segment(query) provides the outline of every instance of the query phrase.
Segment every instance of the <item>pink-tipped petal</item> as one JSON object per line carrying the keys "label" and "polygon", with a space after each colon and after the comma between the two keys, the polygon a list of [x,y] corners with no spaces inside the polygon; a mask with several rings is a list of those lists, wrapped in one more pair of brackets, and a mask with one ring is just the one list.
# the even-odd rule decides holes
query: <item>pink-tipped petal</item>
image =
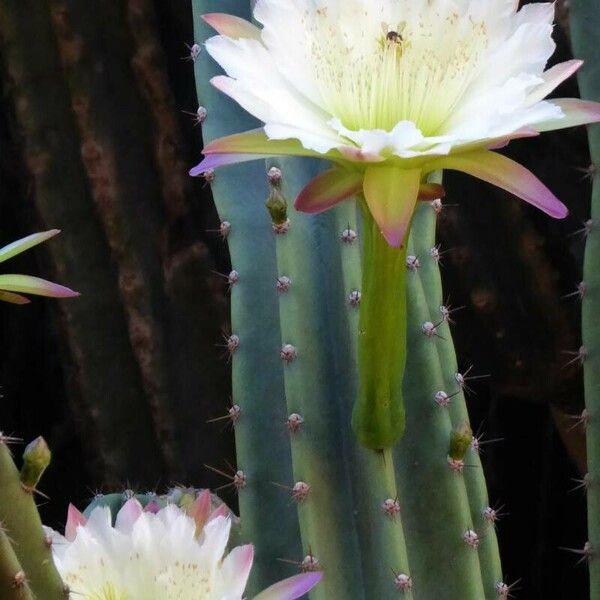
{"label": "pink-tipped petal", "polygon": [[76,507],[69,503],[67,521],[65,528],[65,537],[69,542],[73,542],[76,537],[78,527],[86,525],[87,519]]}
{"label": "pink-tipped petal", "polygon": [[212,498],[209,490],[203,490],[198,496],[191,506],[187,509],[188,515],[196,522],[196,532],[198,536],[201,533],[210,516],[212,508]]}
{"label": "pink-tipped petal", "polygon": [[219,517],[229,517],[230,515],[230,510],[225,504],[221,504],[220,506],[211,513],[208,519],[208,523],[214,520]]}
{"label": "pink-tipped petal", "polygon": [[217,139],[206,145],[203,150],[204,160],[198,165],[190,170],[190,176],[200,176],[210,169],[214,169],[224,166],[254,160],[267,158],[271,156],[287,155],[294,156],[318,156],[316,152],[305,149],[299,141],[294,139],[284,140],[270,140],[262,128]]}
{"label": "pink-tipped petal", "polygon": [[59,298],[67,298],[80,296],[80,294],[66,287],[32,276],[16,274],[8,274],[6,275],[0,275],[0,290],[11,292],[23,293],[41,296]]}
{"label": "pink-tipped petal", "polygon": [[448,169],[461,171],[506,190],[536,207],[554,218],[565,218],[568,214],[568,210],[541,181],[522,165],[502,155],[488,151],[479,151],[463,154],[459,154],[446,157],[427,164],[427,171],[431,172],[439,169]]}
{"label": "pink-tipped petal", "polygon": [[268,158],[271,155],[265,154],[210,154],[188,172],[191,177],[201,177],[208,171],[225,166],[256,160]]}
{"label": "pink-tipped petal", "polygon": [[333,168],[319,175],[306,185],[295,200],[295,208],[299,211],[312,214],[317,214],[354,195],[361,190],[363,175],[359,172]]}
{"label": "pink-tipped petal", "polygon": [[299,140],[295,139],[278,140],[269,138],[263,129],[259,128],[245,132],[228,136],[214,140],[205,146],[202,153],[206,156],[213,154],[255,154],[271,156],[278,155],[319,156],[315,151],[308,150],[303,147]]}
{"label": "pink-tipped petal", "polygon": [[124,504],[117,514],[115,525],[115,528],[125,534],[130,534],[136,521],[137,521],[144,511],[140,502],[136,498],[131,498]]}
{"label": "pink-tipped petal", "polygon": [[9,292],[0,291],[0,300],[5,302],[17,305],[24,305],[32,302],[27,298],[18,294],[13,293]]}
{"label": "pink-tipped petal", "polygon": [[273,585],[257,595],[253,600],[295,600],[307,593],[318,584],[321,579],[323,574],[320,572],[310,572],[297,575],[284,580]]}
{"label": "pink-tipped petal", "polygon": [[407,233],[418,197],[421,179],[421,169],[403,169],[395,166],[375,167],[368,167],[364,174],[363,188],[364,196],[371,213],[385,238],[391,246],[400,247]]}
{"label": "pink-tipped petal", "polygon": [[572,98],[554,99],[548,101],[559,107],[563,112],[565,116],[534,124],[533,127],[540,132],[558,130],[583,125],[600,122],[600,103]]}
{"label": "pink-tipped petal", "polygon": [[144,508],[144,512],[145,512],[153,514],[157,514],[161,509],[160,504],[155,500],[151,500]]}
{"label": "pink-tipped petal", "polygon": [[13,242],[1,248],[0,249],[0,262],[3,262],[51,238],[61,232],[57,229],[47,231],[33,234]]}
{"label": "pink-tipped petal", "polygon": [[251,545],[245,545],[234,548],[227,556],[222,563],[223,575],[224,580],[227,581],[229,593],[234,596],[242,596],[247,584],[254,558],[254,547]]}
{"label": "pink-tipped petal", "polygon": [[574,74],[583,65],[583,61],[575,59],[560,63],[547,70],[543,75],[544,82],[530,93],[527,98],[527,104],[532,105],[542,100],[564,81]]}
{"label": "pink-tipped petal", "polygon": [[[501,138],[495,138],[488,141],[485,146],[487,149],[492,150],[503,148],[507,146],[512,141],[516,139],[535,137],[539,136],[540,132],[530,127],[524,127],[508,135]],[[469,151],[468,147],[465,146],[461,147],[461,151]]]}
{"label": "pink-tipped petal", "polygon": [[261,40],[261,30],[251,23],[239,17],[223,13],[210,13],[202,15],[202,19],[221,35],[235,39],[244,38],[248,38]]}

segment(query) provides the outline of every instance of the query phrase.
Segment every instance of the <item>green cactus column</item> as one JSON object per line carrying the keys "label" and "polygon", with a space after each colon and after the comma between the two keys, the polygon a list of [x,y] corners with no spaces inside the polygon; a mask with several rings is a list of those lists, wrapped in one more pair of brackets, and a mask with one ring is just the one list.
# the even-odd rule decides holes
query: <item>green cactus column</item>
{"label": "green cactus column", "polygon": [[24,455],[24,467],[20,475],[13,461],[7,439],[0,434],[0,523],[11,541],[16,555],[25,573],[35,597],[46,600],[65,600],[70,594],[64,585],[54,565],[49,544],[46,539],[34,497],[35,487],[50,460],[50,454],[41,437],[27,448]]}
{"label": "green cactus column", "polygon": [[[590,573],[590,598],[600,598],[600,331],[597,318],[600,314],[600,181],[598,171],[600,164],[600,125],[589,126],[589,141],[594,177],[591,214],[591,224],[587,236],[583,279],[586,291],[582,299],[582,342],[586,352],[584,366],[585,399],[587,414],[587,448],[589,485],[587,489],[589,543],[582,549],[588,558]],[[586,62],[578,75],[583,99],[600,101],[600,6],[596,0],[571,0],[571,27],[574,53]]]}

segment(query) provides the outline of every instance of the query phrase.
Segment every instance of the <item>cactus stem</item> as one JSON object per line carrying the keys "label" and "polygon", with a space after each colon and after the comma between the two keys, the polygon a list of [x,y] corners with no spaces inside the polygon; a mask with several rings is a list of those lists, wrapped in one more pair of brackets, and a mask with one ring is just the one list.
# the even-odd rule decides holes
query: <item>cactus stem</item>
{"label": "cactus stem", "polygon": [[582,549],[577,548],[559,547],[559,549],[569,552],[576,555],[580,556],[579,560],[577,561],[575,566],[579,565],[585,562],[589,562],[592,560],[594,553],[590,542],[586,541]]}

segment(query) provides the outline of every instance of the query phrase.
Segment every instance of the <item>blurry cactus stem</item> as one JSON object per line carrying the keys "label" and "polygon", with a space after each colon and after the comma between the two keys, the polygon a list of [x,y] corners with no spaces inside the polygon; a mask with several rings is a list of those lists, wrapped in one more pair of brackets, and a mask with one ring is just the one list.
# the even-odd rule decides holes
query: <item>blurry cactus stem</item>
{"label": "blurry cactus stem", "polygon": [[[184,508],[172,503],[162,508],[154,501],[144,507],[136,498],[129,499],[118,512],[113,526],[110,508],[103,506],[94,507],[87,518],[74,507],[70,506],[64,536],[48,529],[56,566],[72,594],[83,600],[148,600],[152,598],[176,598],[180,600],[242,600],[253,562],[254,548],[250,545],[236,547],[225,556],[232,520],[225,506],[213,510],[210,492],[205,491]],[[297,575],[275,584],[256,596],[254,600],[294,600],[305,594],[319,582],[322,573],[312,572]]]}
{"label": "blurry cactus stem", "polygon": [[[18,274],[0,274],[0,300],[15,304],[26,304],[31,301],[21,294],[34,295],[57,298],[65,298],[76,297],[80,294],[68,288],[33,276]],[[30,235],[0,248],[0,263],[4,262],[17,255],[57,235],[61,231],[55,229]]]}

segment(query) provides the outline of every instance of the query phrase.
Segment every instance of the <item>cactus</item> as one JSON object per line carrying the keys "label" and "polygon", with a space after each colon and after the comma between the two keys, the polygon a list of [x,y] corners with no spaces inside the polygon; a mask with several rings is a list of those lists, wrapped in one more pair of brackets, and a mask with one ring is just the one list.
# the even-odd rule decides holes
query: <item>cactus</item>
{"label": "cactus", "polygon": [[[586,242],[583,279],[586,291],[582,295],[582,350],[579,358],[583,362],[586,410],[581,423],[586,426],[587,438],[588,482],[587,489],[588,511],[588,541],[580,552],[583,558],[588,560],[590,573],[590,593],[592,598],[600,597],[600,503],[600,349],[598,337],[598,316],[600,309],[600,235],[597,225],[600,221],[600,180],[597,172],[600,161],[600,126],[594,125],[589,128],[589,137],[592,166],[590,172],[593,176],[591,219],[585,226]],[[582,98],[589,100],[600,100],[600,48],[598,44],[598,33],[600,26],[600,7],[592,0],[572,0],[571,5],[571,29],[574,51],[586,61],[579,75]]]}
{"label": "cactus", "polygon": [[[226,224],[234,274],[232,285],[232,332],[228,341],[232,359],[238,468],[245,474],[244,484],[238,487],[242,533],[255,543],[260,566],[254,584],[257,589],[277,576],[278,558],[295,559],[301,568],[323,568],[326,577],[311,594],[312,599],[343,597],[369,599],[446,597],[477,600],[496,597],[496,584],[501,578],[494,530],[483,525],[483,512],[487,505],[484,477],[476,456],[471,456],[472,433],[468,427],[462,431],[462,456],[476,467],[464,475],[452,472],[448,464],[452,431],[468,424],[463,396],[458,394],[451,412],[434,404],[435,388],[424,398],[424,384],[447,388],[456,368],[451,338],[445,330],[443,350],[439,338],[424,336],[421,324],[435,319],[430,308],[441,304],[441,286],[438,268],[424,272],[406,272],[404,250],[393,250],[398,294],[403,295],[404,278],[409,279],[409,327],[416,318],[418,327],[409,331],[408,373],[404,387],[412,430],[395,452],[367,450],[352,433],[350,416],[359,392],[359,305],[364,298],[360,246],[365,243],[365,218],[352,200],[323,215],[310,216],[297,212],[289,202],[319,170],[319,165],[306,159],[280,159],[235,166],[202,173],[210,184],[220,216]],[[204,142],[248,127],[249,117],[208,86],[208,78],[218,71],[203,52],[194,57],[199,104],[205,108]],[[248,1],[193,1],[195,43],[199,45],[211,34],[201,16],[216,10],[248,19]],[[428,216],[435,212],[424,204],[415,223],[414,245],[431,243],[435,233]],[[278,519],[265,520],[260,510],[272,502],[276,488],[285,488],[295,501],[297,511],[281,489],[271,511]],[[354,417],[355,431],[370,434],[364,423],[372,416],[359,405]],[[479,560],[477,548],[484,542],[495,560]],[[394,347],[394,365],[401,367],[403,342]],[[396,438],[404,419],[398,419],[389,438]],[[395,315],[402,322],[402,310]],[[382,434],[376,423],[375,435]]]}
{"label": "cactus", "polygon": [[[28,446],[23,456],[23,468],[20,475],[13,461],[8,444],[11,440],[0,433],[0,522],[3,528],[2,535],[9,540],[24,577],[34,596],[50,600],[63,600],[69,596],[69,591],[64,585],[55,567],[38,512],[34,497],[37,483],[50,461],[50,453],[43,438],[39,438]],[[26,592],[27,588],[22,586],[18,590]],[[10,561],[10,555],[5,559]]]}

